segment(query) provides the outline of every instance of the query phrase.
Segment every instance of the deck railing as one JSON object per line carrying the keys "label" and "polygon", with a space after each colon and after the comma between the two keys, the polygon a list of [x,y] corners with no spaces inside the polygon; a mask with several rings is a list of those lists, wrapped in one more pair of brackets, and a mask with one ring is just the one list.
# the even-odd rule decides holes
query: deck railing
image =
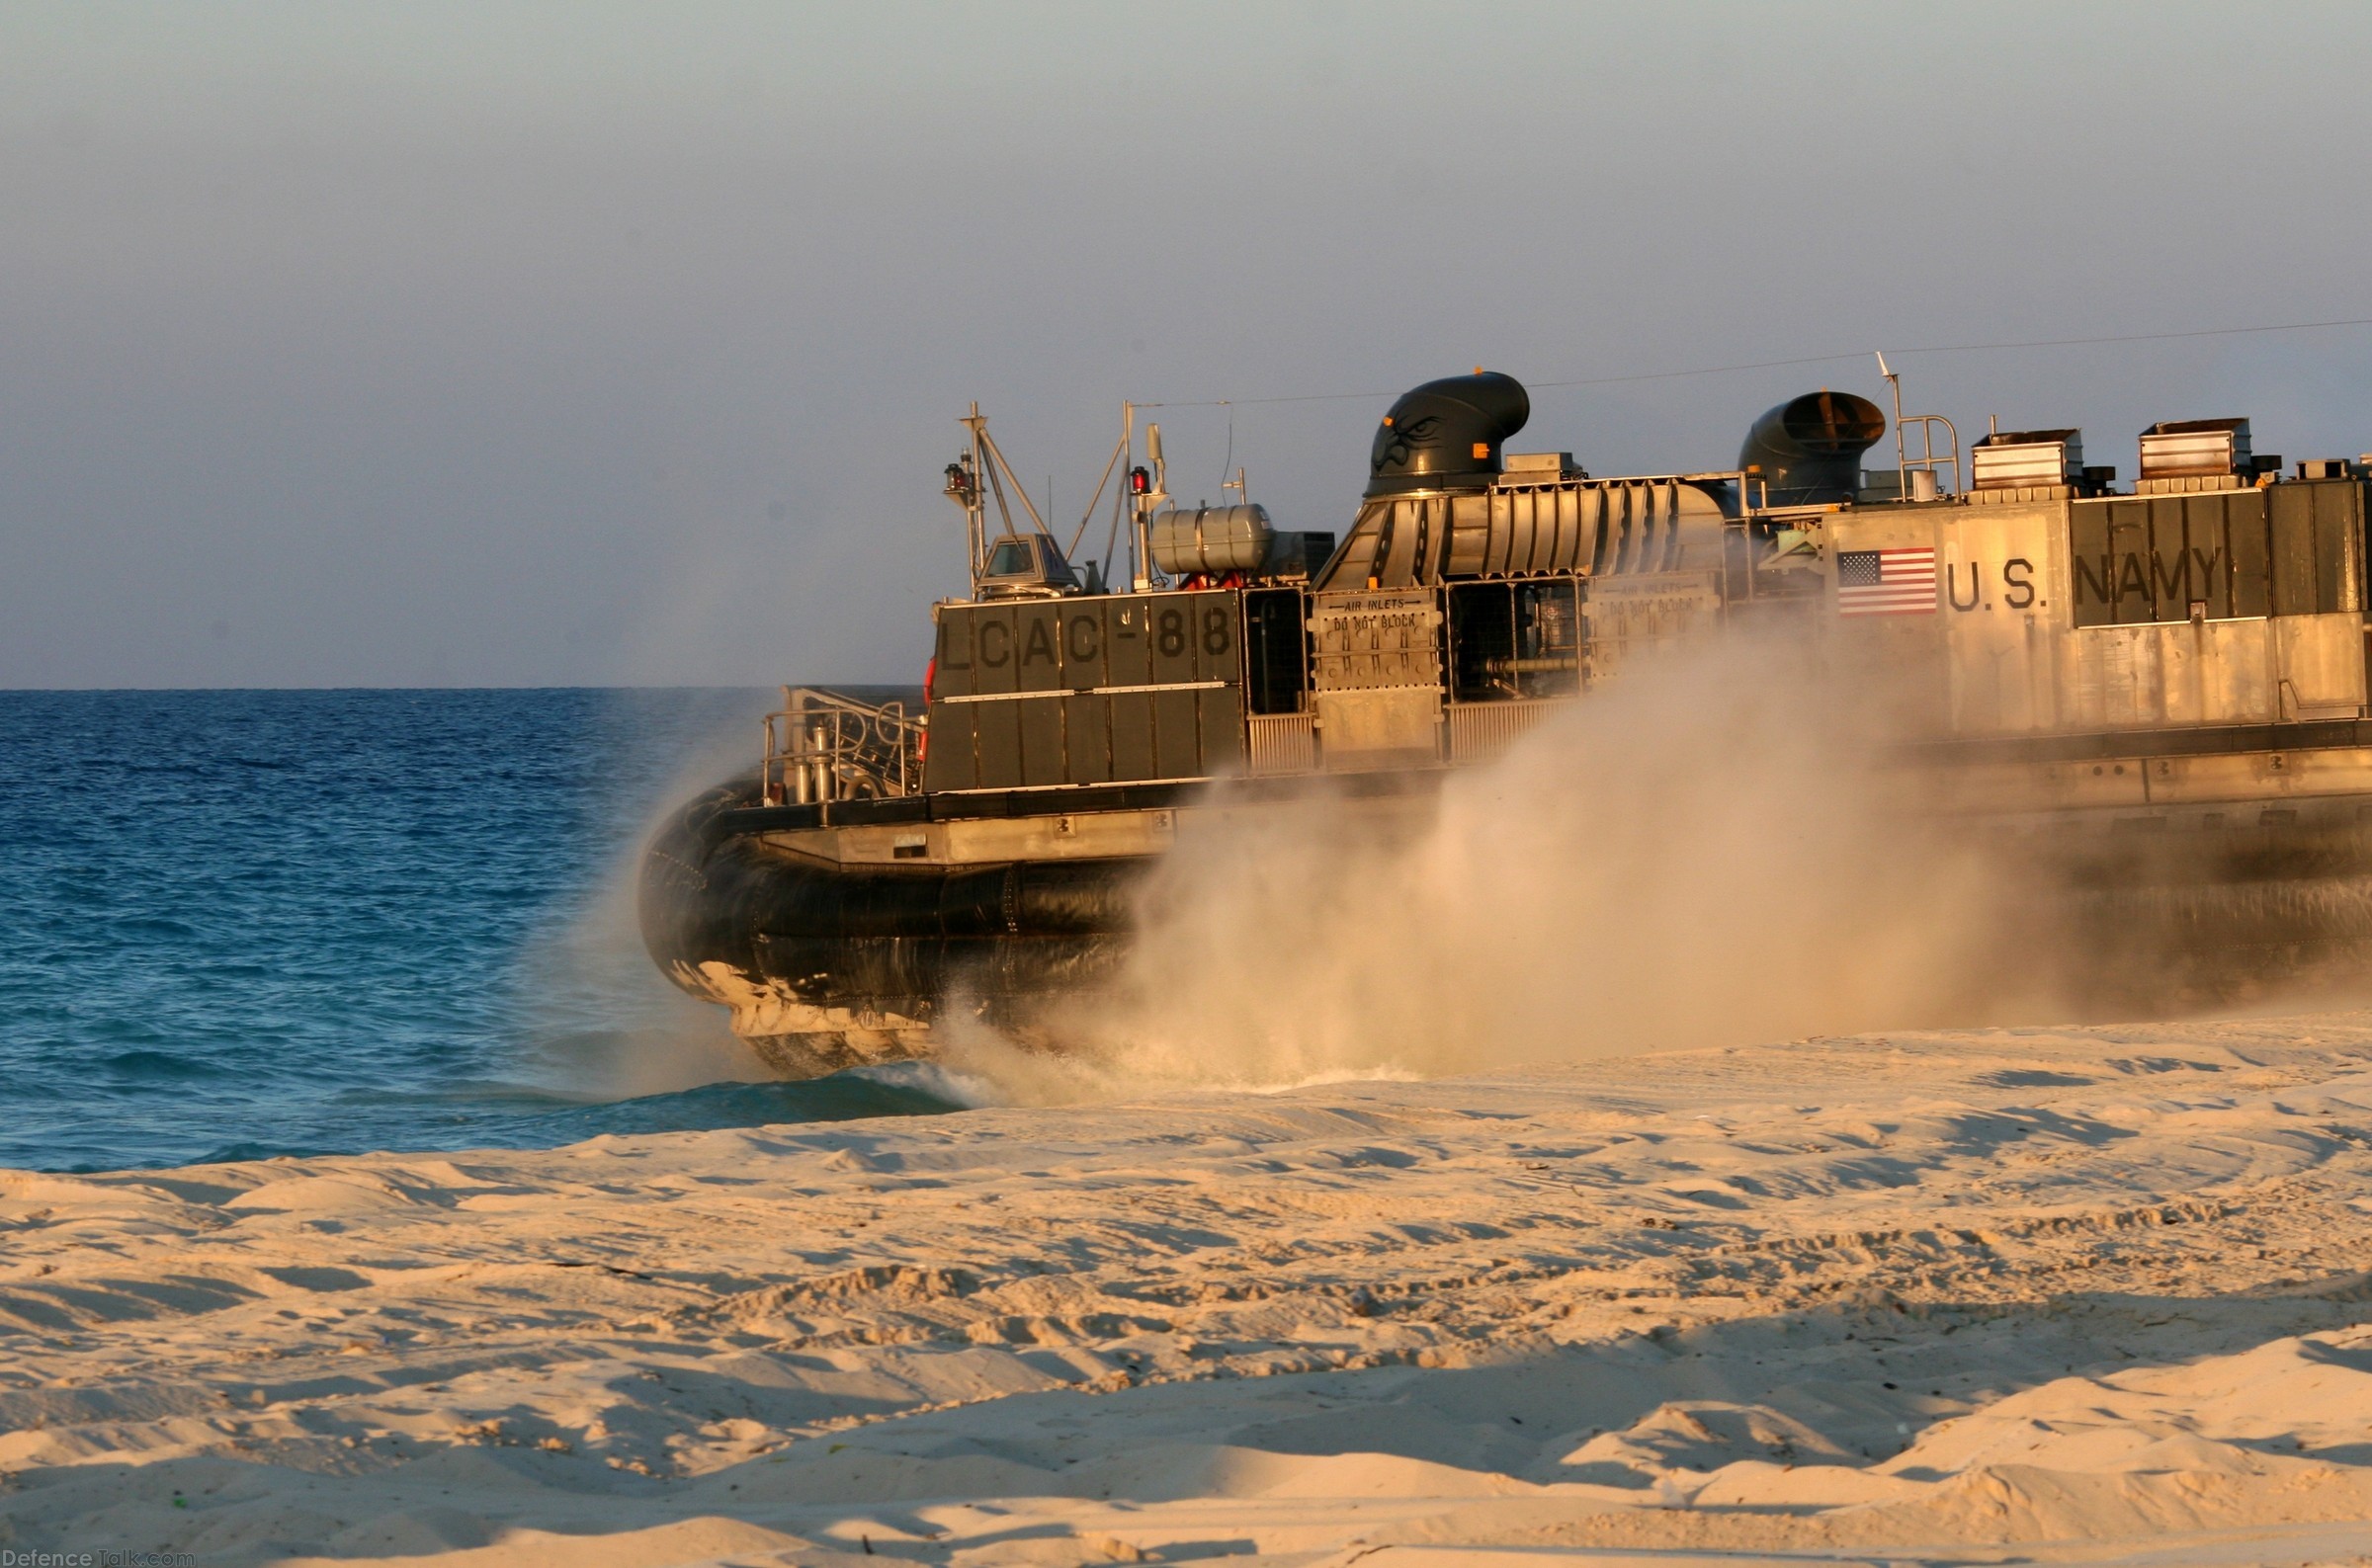
{"label": "deck railing", "polygon": [[[875,706],[817,689],[784,688],[784,707],[764,717],[763,799],[767,805],[805,804],[916,795],[921,792],[923,723],[897,701]],[[1555,708],[1567,705],[1569,699],[1552,698],[1450,704],[1446,711],[1447,762],[1458,765],[1485,762],[1499,755]],[[1314,774],[1320,768],[1320,747],[1312,713],[1247,714],[1247,774],[1260,778]]]}
{"label": "deck railing", "polygon": [[761,783],[765,804],[774,805],[900,796],[920,793],[922,725],[898,701],[874,706],[816,689],[785,687],[783,709],[766,715]]}

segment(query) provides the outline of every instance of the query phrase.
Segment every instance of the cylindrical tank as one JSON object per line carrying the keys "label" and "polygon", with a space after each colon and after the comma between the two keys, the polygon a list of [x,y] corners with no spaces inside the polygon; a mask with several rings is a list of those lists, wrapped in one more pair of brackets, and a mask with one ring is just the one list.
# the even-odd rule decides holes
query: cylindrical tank
{"label": "cylindrical tank", "polygon": [[1519,381],[1500,372],[1481,371],[1429,381],[1401,395],[1378,429],[1371,453],[1371,477],[1364,493],[1370,498],[1423,489],[1482,489],[1501,471],[1502,443],[1522,429],[1530,415],[1528,395]]}
{"label": "cylindrical tank", "polygon": [[1149,522],[1150,551],[1154,564],[1165,573],[1178,574],[1259,570],[1266,563],[1276,534],[1263,507],[1254,504],[1218,507],[1176,508],[1156,513]]}
{"label": "cylindrical tank", "polygon": [[1763,501],[1765,486],[1769,505],[1804,505],[1850,501],[1859,486],[1860,455],[1886,433],[1887,421],[1877,405],[1855,394],[1823,390],[1799,396],[1766,411],[1750,428],[1737,459],[1740,469],[1760,468],[1760,486],[1749,480],[1749,501]]}

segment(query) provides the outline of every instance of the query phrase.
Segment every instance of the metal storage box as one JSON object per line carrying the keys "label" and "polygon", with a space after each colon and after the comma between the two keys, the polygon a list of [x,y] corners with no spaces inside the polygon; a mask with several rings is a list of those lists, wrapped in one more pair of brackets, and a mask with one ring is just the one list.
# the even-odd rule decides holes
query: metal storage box
{"label": "metal storage box", "polygon": [[2146,480],[2247,472],[2252,465],[2248,420],[2244,418],[2160,422],[2140,435],[2140,478]]}
{"label": "metal storage box", "polygon": [[1980,440],[1971,451],[1973,488],[1981,490],[2068,485],[2081,483],[2083,467],[2079,429],[2063,429],[2022,432],[1994,432]]}

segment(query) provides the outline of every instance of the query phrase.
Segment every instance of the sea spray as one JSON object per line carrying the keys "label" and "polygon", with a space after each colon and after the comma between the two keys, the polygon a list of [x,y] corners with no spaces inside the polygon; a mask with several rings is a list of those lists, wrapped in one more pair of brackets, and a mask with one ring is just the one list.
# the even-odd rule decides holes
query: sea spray
{"label": "sea spray", "polygon": [[[758,1081],[772,1076],[715,1012],[670,985],[650,965],[635,919],[635,886],[645,843],[656,823],[682,796],[755,767],[754,732],[771,693],[705,693],[681,705],[698,713],[697,726],[661,772],[608,795],[602,839],[613,847],[601,874],[574,907],[558,911],[522,953],[511,982],[530,1021],[520,1065],[539,1083],[595,1102],[673,1093],[713,1083]],[[609,751],[627,756],[646,748],[648,694],[619,695],[602,715]]]}

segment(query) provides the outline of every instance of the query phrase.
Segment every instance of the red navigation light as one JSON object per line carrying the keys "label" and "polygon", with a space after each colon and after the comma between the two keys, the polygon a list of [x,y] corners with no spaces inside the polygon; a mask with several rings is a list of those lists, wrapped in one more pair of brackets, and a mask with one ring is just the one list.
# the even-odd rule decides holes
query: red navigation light
{"label": "red navigation light", "polygon": [[1150,474],[1145,467],[1140,465],[1132,468],[1129,473],[1129,480],[1132,493],[1140,495],[1149,493],[1151,486]]}

